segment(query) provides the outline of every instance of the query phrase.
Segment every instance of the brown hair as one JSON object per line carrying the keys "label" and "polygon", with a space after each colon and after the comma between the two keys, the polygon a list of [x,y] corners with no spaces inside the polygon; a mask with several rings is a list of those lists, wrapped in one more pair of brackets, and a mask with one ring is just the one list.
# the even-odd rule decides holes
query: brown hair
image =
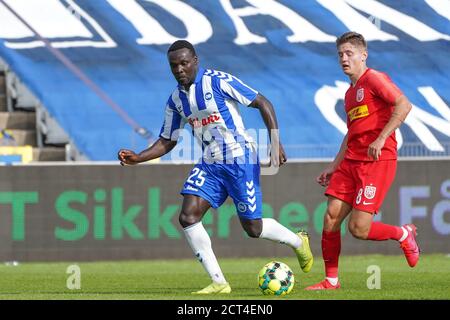
{"label": "brown hair", "polygon": [[361,34],[351,31],[352,32],[347,32],[343,34],[339,37],[337,38],[336,43],[337,47],[338,47],[343,44],[348,42],[354,45],[363,46],[367,51],[367,43],[363,36]]}

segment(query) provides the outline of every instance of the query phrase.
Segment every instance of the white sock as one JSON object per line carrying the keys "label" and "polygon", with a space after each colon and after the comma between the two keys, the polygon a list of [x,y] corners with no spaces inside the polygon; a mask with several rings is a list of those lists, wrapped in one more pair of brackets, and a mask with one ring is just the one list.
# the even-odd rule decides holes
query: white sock
{"label": "white sock", "polygon": [[195,255],[202,264],[204,268],[211,278],[213,282],[220,283],[226,283],[226,281],[211,246],[211,241],[209,236],[202,224],[202,221],[188,227],[184,228],[184,232],[187,240]]}
{"label": "white sock", "polygon": [[328,277],[325,278],[334,286],[336,286],[338,282],[338,277],[334,278]]}
{"label": "white sock", "polygon": [[300,247],[302,243],[301,239],[293,232],[279,223],[275,220],[271,218],[262,218],[262,231],[259,238],[262,238],[281,243],[286,244],[292,248],[296,249]]}
{"label": "white sock", "polygon": [[398,241],[400,242],[404,241],[407,237],[408,235],[408,231],[405,229],[407,228],[401,227],[403,231],[403,235],[402,236]]}

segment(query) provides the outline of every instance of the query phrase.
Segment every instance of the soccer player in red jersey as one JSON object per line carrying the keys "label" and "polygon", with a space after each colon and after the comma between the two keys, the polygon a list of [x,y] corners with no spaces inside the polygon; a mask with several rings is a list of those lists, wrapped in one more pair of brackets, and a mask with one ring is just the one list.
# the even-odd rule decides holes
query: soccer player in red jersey
{"label": "soccer player in red jersey", "polygon": [[350,214],[348,225],[349,230],[354,237],[363,240],[381,241],[390,239],[399,241],[409,266],[414,267],[419,260],[419,248],[416,242],[416,228],[412,223],[400,227],[373,221],[395,176],[397,156],[397,144],[394,131],[402,124],[412,107],[409,101],[386,74],[367,67],[366,62],[368,57],[367,44],[363,36],[354,32],[348,32],[340,36],[336,41],[340,64],[344,73],[349,77],[351,84],[345,95],[345,107],[348,131],[344,138],[339,152],[334,160],[317,178],[317,182],[327,188],[325,194],[328,198],[328,202],[322,236],[322,254],[325,264],[326,278],[317,284],[307,287],[306,290],[327,290],[340,288],[338,277],[338,262],[341,246],[340,230],[342,221]]}

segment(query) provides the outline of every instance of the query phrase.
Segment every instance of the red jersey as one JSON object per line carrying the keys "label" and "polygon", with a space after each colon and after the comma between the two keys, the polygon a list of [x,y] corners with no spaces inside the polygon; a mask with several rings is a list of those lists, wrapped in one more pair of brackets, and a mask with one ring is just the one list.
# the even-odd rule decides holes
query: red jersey
{"label": "red jersey", "polygon": [[[394,109],[395,100],[403,94],[400,90],[385,73],[368,68],[355,84],[350,86],[345,95],[345,109],[347,116],[348,138],[347,148],[345,158],[354,160],[373,161],[367,154],[369,145],[374,142],[389,120]],[[380,160],[397,159],[397,144],[394,131],[386,140],[385,144],[381,152]]]}

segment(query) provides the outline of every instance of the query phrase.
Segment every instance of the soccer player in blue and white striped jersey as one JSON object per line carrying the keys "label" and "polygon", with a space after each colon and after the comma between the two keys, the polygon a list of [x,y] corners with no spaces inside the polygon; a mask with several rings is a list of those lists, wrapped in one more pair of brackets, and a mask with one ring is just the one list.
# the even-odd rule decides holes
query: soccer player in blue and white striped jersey
{"label": "soccer player in blue and white striped jersey", "polygon": [[201,220],[210,207],[217,208],[230,196],[234,201],[242,227],[251,238],[262,238],[285,244],[293,248],[303,271],[308,273],[313,263],[313,257],[309,245],[309,239],[306,232],[294,233],[271,218],[262,218],[262,197],[259,180],[260,168],[256,151],[256,144],[246,132],[238,107],[239,104],[258,109],[269,132],[276,133],[271,135],[272,149],[279,150],[271,155],[272,165],[278,166],[286,162],[286,157],[278,135],[278,125],[272,104],[261,94],[230,74],[210,69],[199,68],[199,61],[194,48],[188,41],[178,40],[171,45],[168,51],[168,58],[172,72],[179,85],[168,98],[164,119],[159,138],[153,145],[138,154],[130,150],[123,149],[119,151],[118,157],[122,164],[132,165],[161,157],[171,151],[175,146],[179,137],[179,131],[188,123],[192,126],[193,132],[202,145],[203,156],[190,173],[181,192],[184,198],[179,218],[180,223],[190,246],[212,280],[212,284],[201,290],[193,293],[203,294],[230,293],[231,289],[223,274],[212,249],[210,237],[203,226]]}

